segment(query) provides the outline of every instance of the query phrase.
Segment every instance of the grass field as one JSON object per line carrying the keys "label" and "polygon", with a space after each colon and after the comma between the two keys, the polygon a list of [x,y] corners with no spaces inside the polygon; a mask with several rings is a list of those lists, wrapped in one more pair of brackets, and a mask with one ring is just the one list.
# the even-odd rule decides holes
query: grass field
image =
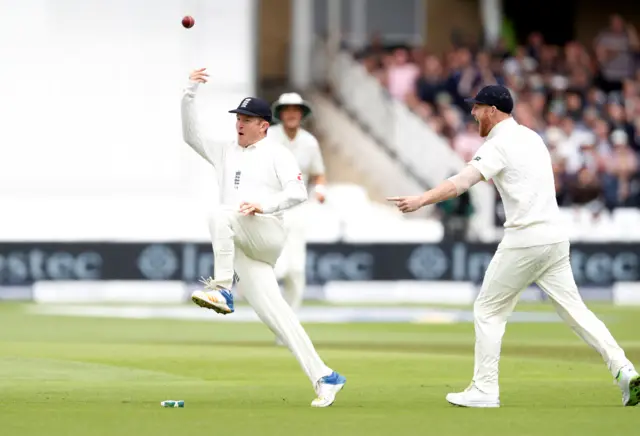
{"label": "grass field", "polygon": [[[637,434],[640,408],[622,408],[620,394],[599,355],[585,345],[563,324],[512,324],[508,326],[501,367],[502,408],[489,410],[452,408],[443,398],[449,392],[466,388],[473,369],[473,324],[437,325],[413,324],[327,324],[306,325],[325,362],[348,377],[347,385],[332,408],[314,409],[308,406],[314,395],[310,384],[286,349],[274,347],[272,335],[263,325],[185,321],[75,318],[33,315],[26,305],[0,304],[0,435],[137,435],[413,435],[622,435]],[[633,361],[640,362],[639,309],[616,309],[604,306],[591,307],[600,314]],[[185,409],[161,409],[160,400],[185,399]],[[551,310],[546,305],[535,310]]]}

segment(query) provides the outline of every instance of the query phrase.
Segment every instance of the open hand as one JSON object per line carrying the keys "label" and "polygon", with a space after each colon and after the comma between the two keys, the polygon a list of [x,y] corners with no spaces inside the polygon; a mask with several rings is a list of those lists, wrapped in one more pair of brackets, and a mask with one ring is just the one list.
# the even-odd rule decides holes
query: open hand
{"label": "open hand", "polygon": [[423,206],[422,197],[420,196],[402,196],[400,197],[388,197],[387,200],[390,201],[395,202],[396,205],[401,212],[406,213],[413,212],[419,209]]}
{"label": "open hand", "polygon": [[263,211],[260,205],[244,202],[240,204],[240,211],[242,214],[246,216],[250,215],[254,215],[257,213],[263,213]]}
{"label": "open hand", "polygon": [[200,83],[207,83],[209,75],[206,71],[206,68],[201,68],[195,70],[191,72],[189,77],[190,81],[192,81]]}

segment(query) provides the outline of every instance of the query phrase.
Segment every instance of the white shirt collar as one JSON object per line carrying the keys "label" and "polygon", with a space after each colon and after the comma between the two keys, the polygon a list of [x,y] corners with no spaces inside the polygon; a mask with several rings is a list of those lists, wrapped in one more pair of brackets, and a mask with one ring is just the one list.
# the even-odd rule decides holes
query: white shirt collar
{"label": "white shirt collar", "polygon": [[258,145],[264,142],[267,138],[267,136],[265,136],[265,137],[256,142],[245,147],[243,147],[238,144],[238,147],[245,149],[249,149],[254,148]]}

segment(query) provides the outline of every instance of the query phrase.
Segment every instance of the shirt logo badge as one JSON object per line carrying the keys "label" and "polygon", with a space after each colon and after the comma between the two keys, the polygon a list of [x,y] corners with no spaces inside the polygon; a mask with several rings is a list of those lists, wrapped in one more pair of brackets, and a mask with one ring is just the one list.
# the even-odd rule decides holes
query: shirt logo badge
{"label": "shirt logo badge", "polygon": [[476,161],[480,161],[481,159],[481,157],[479,156],[477,157],[476,157],[472,160]]}
{"label": "shirt logo badge", "polygon": [[234,188],[237,190],[239,186],[240,179],[241,173],[241,171],[236,171],[234,181]]}
{"label": "shirt logo badge", "polygon": [[298,173],[297,178],[297,180],[302,181],[302,173]]}

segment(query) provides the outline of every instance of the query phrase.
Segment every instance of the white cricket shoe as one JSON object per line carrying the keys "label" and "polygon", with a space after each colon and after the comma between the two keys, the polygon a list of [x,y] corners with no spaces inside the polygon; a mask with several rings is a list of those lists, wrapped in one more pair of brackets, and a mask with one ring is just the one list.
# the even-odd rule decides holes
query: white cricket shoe
{"label": "white cricket shoe", "polygon": [[205,291],[201,290],[193,292],[191,298],[194,303],[201,307],[213,310],[218,313],[226,315],[234,312],[234,301],[232,293],[227,289],[216,284],[210,277],[209,279],[202,279],[201,281],[205,286]]}
{"label": "white cricket shoe", "polygon": [[322,408],[330,406],[333,404],[338,393],[344,386],[346,382],[346,378],[334,371],[330,375],[323,377],[317,382],[316,387],[317,398],[312,401],[311,406],[313,407]]}
{"label": "white cricket shoe", "polygon": [[622,392],[623,396],[622,400],[623,406],[637,406],[640,402],[640,376],[632,366],[626,366],[621,368],[616,377],[616,381]]}
{"label": "white cricket shoe", "polygon": [[472,383],[465,391],[458,393],[450,393],[446,395],[446,400],[453,405],[462,407],[483,408],[496,408],[500,407],[499,396],[495,395],[487,394],[481,391]]}

